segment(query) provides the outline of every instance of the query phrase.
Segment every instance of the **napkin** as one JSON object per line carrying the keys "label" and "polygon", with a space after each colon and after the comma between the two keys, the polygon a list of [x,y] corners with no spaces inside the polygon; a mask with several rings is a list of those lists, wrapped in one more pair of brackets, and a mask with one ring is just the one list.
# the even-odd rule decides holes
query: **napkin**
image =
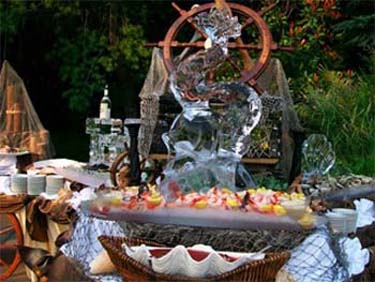
{"label": "napkin", "polygon": [[339,243],[342,251],[346,259],[347,265],[347,269],[350,276],[359,274],[363,272],[365,267],[369,263],[370,255],[368,249],[362,249],[362,246],[358,238],[351,239],[347,237],[339,239]]}
{"label": "napkin", "polygon": [[0,175],[10,175],[15,174],[17,170],[16,167],[17,161],[17,157],[15,156],[6,156],[2,155],[0,158]]}
{"label": "napkin", "polygon": [[10,187],[11,185],[11,178],[8,176],[0,176],[0,193],[3,193],[7,195],[11,195],[15,194],[11,191]]}
{"label": "napkin", "polygon": [[363,227],[372,224],[375,220],[375,207],[374,202],[371,201],[366,199],[361,199],[359,200],[355,200],[354,203],[358,212],[357,224],[357,228]]}
{"label": "napkin", "polygon": [[76,210],[80,210],[80,205],[82,201],[87,201],[92,200],[97,198],[93,188],[88,187],[83,189],[79,192],[73,192],[73,197],[67,201],[73,206],[71,207]]}

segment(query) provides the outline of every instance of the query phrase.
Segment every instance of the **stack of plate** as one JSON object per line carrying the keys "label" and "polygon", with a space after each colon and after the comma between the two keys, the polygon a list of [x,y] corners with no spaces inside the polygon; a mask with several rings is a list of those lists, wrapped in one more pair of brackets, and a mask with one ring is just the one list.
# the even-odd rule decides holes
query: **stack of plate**
{"label": "stack of plate", "polygon": [[60,189],[64,187],[64,180],[63,176],[57,175],[48,175],[46,179],[46,193],[50,195],[52,195],[57,194]]}
{"label": "stack of plate", "polygon": [[29,195],[39,195],[44,192],[45,192],[46,184],[46,177],[43,175],[29,175],[28,177],[27,186],[28,184],[27,191]]}
{"label": "stack of plate", "polygon": [[27,193],[28,176],[25,174],[16,174],[12,176],[11,184],[11,188],[12,192],[19,193]]}
{"label": "stack of plate", "polygon": [[326,216],[327,216],[331,226],[332,230],[337,233],[342,233],[347,234],[352,233],[356,231],[356,225],[358,213],[357,214],[356,210],[350,209],[339,208],[335,209],[332,209],[332,212],[327,213]]}

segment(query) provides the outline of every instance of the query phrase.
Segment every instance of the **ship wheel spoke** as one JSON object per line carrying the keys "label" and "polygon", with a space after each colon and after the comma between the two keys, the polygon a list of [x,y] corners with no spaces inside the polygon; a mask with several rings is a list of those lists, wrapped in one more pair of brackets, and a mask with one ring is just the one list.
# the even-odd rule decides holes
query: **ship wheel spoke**
{"label": "ship wheel spoke", "polygon": [[196,31],[202,36],[200,37],[206,38],[204,39],[208,38],[207,34],[203,31],[195,24],[191,18],[188,18],[187,21],[193,28]]}
{"label": "ship wheel spoke", "polygon": [[[192,47],[197,48],[204,48],[205,41],[185,42],[175,41],[171,41],[170,43],[170,47],[175,48],[188,48]],[[243,44],[235,42],[229,42],[227,47],[230,49],[241,49],[258,50],[262,50],[262,46],[258,44]],[[279,48],[276,44],[272,45],[272,49],[274,50]],[[164,46],[164,43],[159,43],[158,47],[159,46]],[[151,47],[151,44],[146,45]]]}
{"label": "ship wheel spoke", "polygon": [[204,43],[206,42],[202,41],[190,42],[186,42],[172,41],[170,45],[170,47],[175,48],[186,48],[191,47],[200,48],[204,48]]}
{"label": "ship wheel spoke", "polygon": [[0,258],[0,265],[1,265],[7,268],[7,269],[11,266],[5,262],[5,261]]}
{"label": "ship wheel spoke", "polygon": [[208,38],[207,34],[200,29],[192,20],[191,18],[187,18],[189,19],[187,20],[191,26],[192,26],[194,30],[198,32],[201,36],[202,37],[206,39],[207,38]]}
{"label": "ship wheel spoke", "polygon": [[7,233],[13,230],[14,230],[13,226],[9,226],[9,227],[4,228],[0,230],[0,235]]}
{"label": "ship wheel spoke", "polygon": [[[273,9],[277,5],[277,1],[276,3],[274,3],[258,12],[256,13],[260,16],[262,16]],[[254,19],[250,17],[250,18],[247,19],[241,26],[241,30],[245,29],[247,27],[253,23],[254,23]]]}
{"label": "ship wheel spoke", "polygon": [[[188,17],[186,20],[193,28],[196,31],[204,38],[208,38],[207,34],[203,31],[196,25],[191,17]],[[183,16],[188,12],[180,8],[177,4],[173,2],[172,5],[172,7],[176,9],[182,17]]]}
{"label": "ship wheel spoke", "polygon": [[239,44],[232,42],[231,41],[228,45],[228,48],[233,49],[249,49],[258,50],[262,50],[262,46],[257,44]]}
{"label": "ship wheel spoke", "polygon": [[264,89],[259,85],[255,79],[249,79],[251,80],[247,81],[247,84],[251,86],[257,93],[263,93],[264,91]]}
{"label": "ship wheel spoke", "polygon": [[252,18],[247,18],[247,19],[241,26],[241,30],[245,29],[246,28],[252,24],[254,23],[254,19]]}
{"label": "ship wheel spoke", "polygon": [[235,60],[233,58],[229,57],[227,57],[226,61],[237,71],[241,74],[242,70],[237,64]]}
{"label": "ship wheel spoke", "polygon": [[9,250],[16,249],[16,245],[6,244],[0,244],[0,249],[3,250]]}

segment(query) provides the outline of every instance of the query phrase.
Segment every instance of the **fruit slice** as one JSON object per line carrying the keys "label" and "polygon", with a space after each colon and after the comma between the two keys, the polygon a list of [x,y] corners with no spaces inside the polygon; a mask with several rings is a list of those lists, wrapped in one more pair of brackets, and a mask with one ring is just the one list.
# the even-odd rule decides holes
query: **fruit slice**
{"label": "fruit slice", "polygon": [[201,200],[199,201],[198,201],[194,203],[194,207],[198,209],[205,209],[207,207],[208,203],[206,200]]}
{"label": "fruit slice", "polygon": [[284,207],[281,207],[283,206],[276,204],[278,205],[274,205],[273,207],[273,211],[276,215],[281,216],[285,215],[287,212]]}
{"label": "fruit slice", "polygon": [[226,202],[229,207],[233,208],[237,208],[241,205],[240,204],[237,199],[227,198]]}
{"label": "fruit slice", "polygon": [[264,213],[268,213],[272,212],[273,208],[273,205],[269,204],[265,204],[267,205],[263,205],[259,206],[259,211],[263,212]]}
{"label": "fruit slice", "polygon": [[160,205],[162,201],[162,198],[158,195],[155,193],[153,193],[153,194],[145,199],[146,201],[147,208],[154,208]]}

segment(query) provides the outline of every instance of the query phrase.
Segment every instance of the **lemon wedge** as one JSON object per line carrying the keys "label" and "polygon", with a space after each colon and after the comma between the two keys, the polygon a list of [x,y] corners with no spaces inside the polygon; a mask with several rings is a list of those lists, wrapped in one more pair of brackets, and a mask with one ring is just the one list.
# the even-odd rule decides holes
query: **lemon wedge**
{"label": "lemon wedge", "polygon": [[117,206],[121,205],[122,200],[121,197],[116,196],[116,198],[115,196],[112,200],[112,205]]}
{"label": "lemon wedge", "polygon": [[159,205],[161,203],[162,199],[161,197],[160,197],[156,194],[152,194],[151,197],[147,197],[147,202],[152,205],[155,206]]}
{"label": "lemon wedge", "polygon": [[206,200],[202,200],[195,202],[194,207],[198,209],[205,209],[207,207],[208,203]]}
{"label": "lemon wedge", "polygon": [[246,191],[250,194],[253,194],[257,191],[254,189],[249,189]]}
{"label": "lemon wedge", "polygon": [[232,191],[230,189],[226,188],[222,188],[221,191],[222,194],[232,194]]}
{"label": "lemon wedge", "polygon": [[302,217],[302,218],[298,220],[299,224],[304,228],[308,228],[306,229],[313,227],[313,226],[315,222],[314,218],[311,214],[305,213]]}
{"label": "lemon wedge", "polygon": [[265,192],[268,190],[264,187],[261,187],[256,190],[257,194],[259,192]]}
{"label": "lemon wedge", "polygon": [[285,208],[280,205],[277,204],[273,206],[273,211],[276,215],[281,216],[285,215],[287,212]]}
{"label": "lemon wedge", "polygon": [[240,205],[236,199],[234,199],[228,198],[226,201],[226,202],[228,205],[229,206],[232,208],[236,208],[240,206]]}
{"label": "lemon wedge", "polygon": [[265,213],[272,212],[273,208],[274,207],[270,204],[268,204],[260,206],[259,211],[260,209],[260,211]]}

